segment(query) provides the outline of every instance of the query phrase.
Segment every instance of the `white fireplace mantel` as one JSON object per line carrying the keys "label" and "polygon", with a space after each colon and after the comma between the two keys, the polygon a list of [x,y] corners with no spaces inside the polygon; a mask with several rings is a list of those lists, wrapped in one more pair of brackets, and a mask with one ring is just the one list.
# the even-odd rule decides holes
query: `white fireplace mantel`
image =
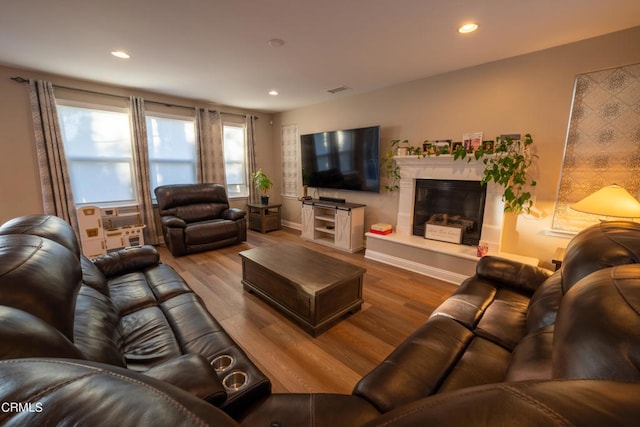
{"label": "white fireplace mantel", "polygon": [[[365,257],[400,267],[453,283],[459,283],[467,277],[473,274],[478,260],[475,247],[435,241],[412,235],[415,192],[415,180],[420,179],[434,179],[480,181],[483,176],[485,163],[474,158],[454,160],[453,155],[423,156],[395,156],[395,160],[400,169],[400,176],[397,220],[394,233],[387,235],[367,234],[367,248]],[[489,254],[504,256],[532,264],[537,264],[537,260],[502,253],[500,245],[504,214],[501,186],[489,182],[487,189],[482,230],[480,240],[489,247]]]}
{"label": "white fireplace mantel", "polygon": [[[394,158],[399,167],[401,176],[396,231],[399,235],[411,235],[413,227],[413,217],[415,194],[415,179],[433,179],[478,181],[482,179],[485,166],[482,161],[473,158],[469,161],[465,159],[454,160],[452,155],[422,157],[414,156],[399,156]],[[489,245],[489,251],[495,253],[500,252],[500,241],[503,219],[504,204],[502,200],[502,194],[499,186],[489,182],[487,189],[483,222],[480,240]]]}

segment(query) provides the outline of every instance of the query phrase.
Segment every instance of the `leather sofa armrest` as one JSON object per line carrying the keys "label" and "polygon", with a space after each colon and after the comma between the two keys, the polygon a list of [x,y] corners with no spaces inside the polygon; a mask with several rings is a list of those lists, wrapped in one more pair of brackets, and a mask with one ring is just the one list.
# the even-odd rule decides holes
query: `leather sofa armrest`
{"label": "leather sofa armrest", "polygon": [[0,402],[20,402],[20,410],[3,411],[1,425],[39,426],[46,425],[67,425],[96,426],[100,425],[123,426],[199,426],[238,427],[239,424],[215,406],[172,385],[130,370],[100,363],[67,359],[26,359],[0,360],[0,377],[2,381],[0,388]]}
{"label": "leather sofa armrest", "polygon": [[141,270],[147,267],[158,265],[160,261],[159,253],[153,246],[149,245],[143,245],[145,246],[126,248],[92,259],[93,262],[106,277],[111,277]]}
{"label": "leather sofa armrest", "polygon": [[184,220],[180,218],[175,216],[169,215],[170,216],[165,216],[161,217],[161,221],[163,225],[163,226],[171,228],[186,228],[187,224]]}
{"label": "leather sofa armrest", "polygon": [[229,208],[223,212],[223,218],[227,220],[234,220],[234,221],[245,217],[246,213],[245,211],[238,208]]}
{"label": "leather sofa armrest", "polygon": [[226,400],[227,396],[225,389],[213,368],[203,356],[196,354],[186,354],[178,358],[173,359],[155,366],[143,373],[146,375],[161,380],[176,386],[202,399],[206,400],[212,404],[218,406]]}
{"label": "leather sofa armrest", "polygon": [[498,282],[503,285],[510,288],[532,294],[553,272],[546,269],[495,256],[486,256],[481,258],[477,265],[476,270],[477,275],[492,282]]}

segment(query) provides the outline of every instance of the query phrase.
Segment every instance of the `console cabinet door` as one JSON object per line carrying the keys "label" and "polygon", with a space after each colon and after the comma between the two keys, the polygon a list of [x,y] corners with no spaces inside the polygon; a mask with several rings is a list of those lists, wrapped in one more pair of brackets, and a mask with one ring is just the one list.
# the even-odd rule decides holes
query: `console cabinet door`
{"label": "console cabinet door", "polygon": [[335,216],[335,241],[334,243],[336,247],[347,250],[351,250],[351,211],[338,209]]}
{"label": "console cabinet door", "polygon": [[306,239],[313,240],[314,238],[314,209],[312,205],[302,204],[302,237]]}

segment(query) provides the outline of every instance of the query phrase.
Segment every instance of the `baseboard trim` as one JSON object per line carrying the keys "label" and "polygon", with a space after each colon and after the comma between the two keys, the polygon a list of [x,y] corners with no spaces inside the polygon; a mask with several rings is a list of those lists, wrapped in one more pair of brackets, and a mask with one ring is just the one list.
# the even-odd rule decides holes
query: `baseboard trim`
{"label": "baseboard trim", "polygon": [[390,265],[438,279],[453,284],[460,285],[468,276],[455,273],[434,267],[397,257],[373,250],[367,249],[365,252],[365,258],[369,259]]}

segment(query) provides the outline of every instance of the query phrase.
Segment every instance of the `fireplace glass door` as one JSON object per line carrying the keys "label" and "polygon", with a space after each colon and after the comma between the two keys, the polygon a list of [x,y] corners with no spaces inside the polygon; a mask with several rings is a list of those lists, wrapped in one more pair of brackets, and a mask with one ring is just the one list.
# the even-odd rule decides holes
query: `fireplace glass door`
{"label": "fireplace glass door", "polygon": [[486,196],[486,186],[477,181],[417,179],[416,183],[413,222],[413,235],[424,237],[427,223],[444,226],[450,226],[462,229],[462,245],[477,246],[480,240]]}

